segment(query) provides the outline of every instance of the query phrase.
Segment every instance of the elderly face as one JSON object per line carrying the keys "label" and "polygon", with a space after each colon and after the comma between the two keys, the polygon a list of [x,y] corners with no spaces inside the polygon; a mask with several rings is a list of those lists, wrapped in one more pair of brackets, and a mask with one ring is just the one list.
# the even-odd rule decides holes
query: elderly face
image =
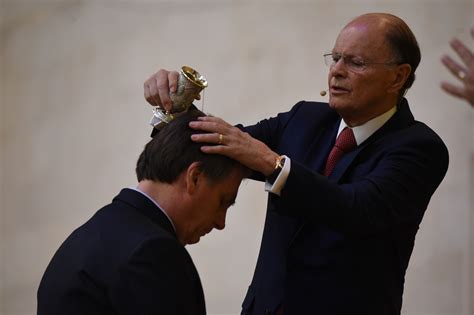
{"label": "elderly face", "polygon": [[357,126],[383,113],[396,104],[396,95],[390,89],[396,76],[396,65],[390,64],[395,59],[385,38],[385,29],[377,19],[369,18],[363,18],[355,20],[343,29],[339,35],[332,51],[334,58],[334,63],[330,67],[328,78],[330,96],[329,105],[338,112],[350,126]]}

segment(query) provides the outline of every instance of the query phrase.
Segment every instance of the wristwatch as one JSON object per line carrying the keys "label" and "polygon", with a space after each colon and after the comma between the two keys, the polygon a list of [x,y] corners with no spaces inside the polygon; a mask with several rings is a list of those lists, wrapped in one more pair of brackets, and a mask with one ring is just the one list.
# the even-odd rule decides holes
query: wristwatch
{"label": "wristwatch", "polygon": [[275,163],[274,171],[267,177],[267,181],[272,184],[274,183],[284,166],[286,158],[284,155],[281,155],[276,158]]}

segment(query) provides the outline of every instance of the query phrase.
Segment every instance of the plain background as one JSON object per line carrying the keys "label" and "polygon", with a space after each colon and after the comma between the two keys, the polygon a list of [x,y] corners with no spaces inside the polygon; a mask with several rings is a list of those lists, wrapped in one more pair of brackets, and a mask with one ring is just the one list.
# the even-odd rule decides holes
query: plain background
{"label": "plain background", "polygon": [[[468,30],[474,23],[474,2],[457,0],[303,1],[262,1],[213,0],[206,1],[82,0],[3,0],[0,5],[0,179],[0,315],[33,315],[36,310],[36,292],[41,276],[53,254],[67,235],[113,198],[121,188],[135,185],[134,167],[138,155],[149,138],[151,109],[143,98],[143,81],[159,68],[178,69],[183,65],[192,66],[208,78],[209,84],[204,96],[204,111],[224,118],[231,122],[248,124],[290,109],[299,100],[327,100],[318,94],[326,85],[327,70],[321,55],[331,50],[338,32],[352,18],[365,12],[388,12],[403,17],[417,36],[423,55],[414,86],[407,95],[415,117],[431,126],[444,140],[450,151],[450,166],[446,177],[432,199],[420,229],[406,278],[403,315],[474,315],[474,168],[474,110],[461,101],[444,94],[439,87],[440,80],[456,81],[439,62],[442,53],[452,53],[448,43],[454,35],[474,46]],[[201,275],[209,315],[237,314],[253,273],[262,233],[266,200],[262,183],[247,181],[242,184],[236,205],[229,210],[226,230],[213,232],[196,245],[188,247]]]}

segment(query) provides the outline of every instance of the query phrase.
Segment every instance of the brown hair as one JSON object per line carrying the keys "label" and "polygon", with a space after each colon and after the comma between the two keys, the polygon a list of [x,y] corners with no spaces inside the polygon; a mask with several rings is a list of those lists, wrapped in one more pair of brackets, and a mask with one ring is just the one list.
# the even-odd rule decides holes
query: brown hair
{"label": "brown hair", "polygon": [[214,182],[221,180],[226,176],[236,167],[242,167],[241,164],[225,156],[217,154],[206,154],[201,151],[202,144],[191,141],[191,134],[204,133],[190,128],[188,123],[202,116],[207,116],[197,109],[192,109],[173,120],[156,134],[152,140],[147,143],[137,162],[136,171],[138,182],[145,179],[169,183],[173,183],[184,170],[194,162],[199,162],[199,168],[206,176],[210,180]]}

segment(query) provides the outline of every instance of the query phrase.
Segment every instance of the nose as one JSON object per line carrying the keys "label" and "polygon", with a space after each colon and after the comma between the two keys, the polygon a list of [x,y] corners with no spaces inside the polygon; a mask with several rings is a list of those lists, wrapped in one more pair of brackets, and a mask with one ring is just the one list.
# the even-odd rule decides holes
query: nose
{"label": "nose", "polygon": [[223,213],[225,214],[219,216],[215,222],[215,228],[219,230],[223,230],[225,227],[226,213]]}
{"label": "nose", "polygon": [[345,65],[344,58],[340,58],[339,60],[332,65],[331,65],[329,73],[330,77],[337,77],[344,76],[347,72],[346,63]]}

